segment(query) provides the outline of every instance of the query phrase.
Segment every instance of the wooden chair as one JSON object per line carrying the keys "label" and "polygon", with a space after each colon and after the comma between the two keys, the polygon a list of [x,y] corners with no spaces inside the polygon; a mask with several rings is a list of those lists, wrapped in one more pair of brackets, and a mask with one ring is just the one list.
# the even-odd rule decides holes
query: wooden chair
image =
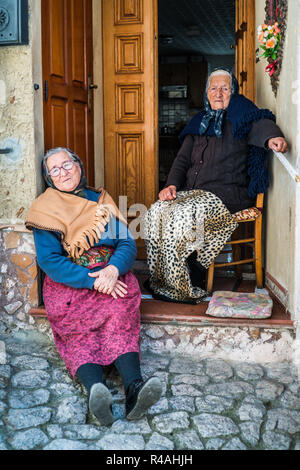
{"label": "wooden chair", "polygon": [[[233,261],[229,262],[219,262],[221,263],[212,262],[208,270],[207,281],[207,290],[210,294],[213,290],[214,272],[216,268],[231,266],[235,266],[237,277],[242,279],[241,265],[251,263],[255,264],[256,282],[258,288],[263,288],[262,256],[262,242],[261,238],[262,230],[262,217],[264,194],[261,193],[257,195],[255,207],[238,212],[234,216],[239,225],[232,235],[230,241],[226,242],[226,245],[231,245],[232,249],[227,251],[223,251],[220,253],[228,253],[232,252]],[[246,223],[251,222],[252,226],[254,223],[254,236],[249,237],[249,233],[245,229],[246,236],[245,238],[241,238],[240,234],[242,226],[241,224]],[[241,246],[245,247],[250,245],[253,250],[253,254],[251,258],[247,258],[241,259],[241,252],[246,250],[241,250]]]}

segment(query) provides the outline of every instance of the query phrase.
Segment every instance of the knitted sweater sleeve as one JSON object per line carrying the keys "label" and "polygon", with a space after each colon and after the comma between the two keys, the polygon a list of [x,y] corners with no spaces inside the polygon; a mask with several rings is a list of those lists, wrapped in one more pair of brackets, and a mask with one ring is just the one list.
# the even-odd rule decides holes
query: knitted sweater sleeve
{"label": "knitted sweater sleeve", "polygon": [[62,283],[75,288],[86,288],[93,289],[93,286],[95,279],[88,276],[88,269],[84,267],[75,264],[67,257],[60,242],[60,233],[52,232],[33,228],[33,230],[38,266],[55,282]]}
{"label": "knitted sweater sleeve", "polygon": [[[85,267],[73,263],[68,257],[62,246],[59,233],[37,229],[33,229],[34,238],[38,263],[40,267],[53,281],[66,284],[71,287],[78,288],[86,288],[93,289],[95,278],[88,277],[88,272],[97,271],[102,268],[97,267],[91,270]],[[109,261],[108,265],[113,265],[117,267],[119,271],[119,275],[125,275],[131,268],[136,256],[136,244],[127,227],[116,219],[112,218],[106,228],[106,231],[97,245],[102,245],[112,246],[115,250]]]}
{"label": "knitted sweater sleeve", "polygon": [[248,144],[263,148],[268,149],[268,143],[269,139],[277,137],[284,137],[284,136],[280,128],[276,124],[275,122],[270,119],[261,119],[258,121],[253,123],[250,131],[248,135]]}

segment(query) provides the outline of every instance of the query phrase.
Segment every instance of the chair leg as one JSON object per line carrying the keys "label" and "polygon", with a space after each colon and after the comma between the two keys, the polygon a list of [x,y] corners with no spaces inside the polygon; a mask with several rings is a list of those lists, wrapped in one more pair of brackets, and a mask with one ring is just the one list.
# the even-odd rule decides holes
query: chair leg
{"label": "chair leg", "polygon": [[[242,259],[241,256],[241,246],[237,244],[233,244],[232,246],[231,244],[232,250],[232,255],[233,261],[239,261]],[[243,228],[240,224],[237,229],[233,232],[231,236],[231,240],[237,240],[241,238],[241,234],[244,227]],[[235,265],[235,271],[237,279],[241,279],[242,277],[242,266],[240,265]]]}
{"label": "chair leg", "polygon": [[262,228],[262,216],[260,216],[256,219],[255,226],[255,264],[256,280],[256,284],[258,288],[262,288],[263,286],[263,282],[262,261],[262,242],[261,238]]}
{"label": "chair leg", "polygon": [[207,289],[208,293],[212,293],[213,289],[214,271],[214,262],[212,262],[208,269],[207,280]]}

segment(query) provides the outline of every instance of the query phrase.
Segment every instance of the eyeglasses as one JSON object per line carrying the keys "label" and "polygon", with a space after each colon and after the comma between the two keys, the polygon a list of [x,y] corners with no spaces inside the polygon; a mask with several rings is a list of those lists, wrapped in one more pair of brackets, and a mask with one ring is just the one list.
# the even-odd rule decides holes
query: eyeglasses
{"label": "eyeglasses", "polygon": [[63,163],[61,167],[54,167],[47,173],[52,177],[56,177],[60,175],[62,167],[65,171],[70,171],[73,167],[75,162],[74,162],[70,160]]}

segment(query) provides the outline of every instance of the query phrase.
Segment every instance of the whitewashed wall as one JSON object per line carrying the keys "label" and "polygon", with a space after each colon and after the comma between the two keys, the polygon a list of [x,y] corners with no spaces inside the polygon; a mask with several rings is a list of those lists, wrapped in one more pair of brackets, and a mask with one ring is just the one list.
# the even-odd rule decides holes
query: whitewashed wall
{"label": "whitewashed wall", "polygon": [[[266,272],[276,279],[281,286],[285,289],[286,293],[282,292],[267,278],[270,287],[276,292],[293,316],[296,317],[297,305],[296,293],[299,289],[299,278],[295,277],[298,270],[296,264],[296,257],[299,250],[299,242],[296,238],[296,228],[299,236],[299,208],[297,213],[297,186],[280,162],[272,155],[270,167],[272,178],[271,186],[268,192],[266,200],[267,205],[266,220]],[[300,101],[296,86],[300,89],[299,74],[300,63],[299,54],[299,40],[300,0],[289,0],[288,5],[288,19],[284,51],[283,61],[277,98],[273,95],[269,76],[264,70],[267,63],[265,59],[261,59],[256,68],[256,78],[257,88],[256,101],[258,106],[271,109],[277,115],[277,122],[289,142],[290,150],[286,155],[293,167],[297,168],[297,155],[300,155],[299,150],[299,113]],[[258,0],[256,4],[256,26],[265,22],[264,1]]]}
{"label": "whitewashed wall", "polygon": [[[13,152],[6,155],[0,155],[0,183],[1,189],[0,212],[0,224],[7,223],[13,224],[22,222],[29,207],[41,185],[40,170],[37,177],[37,168],[40,169],[39,160],[43,154],[42,101],[42,96],[40,10],[40,0],[29,0],[29,45],[0,47],[0,148],[13,148]],[[39,84],[39,89],[34,91],[34,83]]]}

